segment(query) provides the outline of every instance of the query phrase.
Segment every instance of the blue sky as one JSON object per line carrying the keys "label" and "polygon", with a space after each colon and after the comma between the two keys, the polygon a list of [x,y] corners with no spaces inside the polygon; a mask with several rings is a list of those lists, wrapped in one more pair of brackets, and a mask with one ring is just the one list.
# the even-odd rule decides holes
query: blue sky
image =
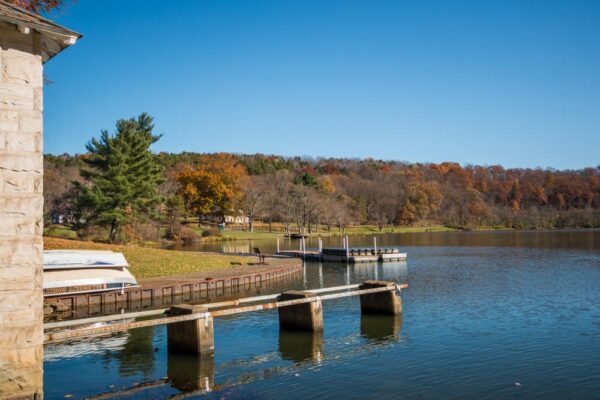
{"label": "blue sky", "polygon": [[46,64],[45,75],[54,82],[45,88],[45,151],[52,154],[84,152],[84,144],[103,129],[113,130],[115,120],[147,112],[155,117],[156,131],[165,135],[154,147],[155,151],[231,152],[321,156],[368,157],[419,162],[457,161],[461,163],[531,167],[578,168],[600,164],[600,1],[429,1],[425,0],[403,1],[236,1],[80,0],[50,17],[85,35],[77,44]]}

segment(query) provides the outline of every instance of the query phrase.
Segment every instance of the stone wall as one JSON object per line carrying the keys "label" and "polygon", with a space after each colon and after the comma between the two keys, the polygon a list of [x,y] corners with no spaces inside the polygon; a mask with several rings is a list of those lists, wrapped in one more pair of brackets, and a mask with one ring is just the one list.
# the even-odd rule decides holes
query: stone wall
{"label": "stone wall", "polygon": [[32,30],[29,34],[22,34],[13,25],[0,23],[0,398],[42,398],[42,302],[42,233],[43,227],[42,162],[42,61],[40,55],[41,39],[39,34]]}

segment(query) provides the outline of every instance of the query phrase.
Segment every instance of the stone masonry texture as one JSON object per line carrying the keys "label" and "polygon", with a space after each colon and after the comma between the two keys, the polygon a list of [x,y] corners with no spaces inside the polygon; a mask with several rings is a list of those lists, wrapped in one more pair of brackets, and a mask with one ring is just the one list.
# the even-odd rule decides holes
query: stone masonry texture
{"label": "stone masonry texture", "polygon": [[0,23],[0,399],[42,398],[42,354],[43,344],[42,305],[43,301],[42,286],[42,211],[43,207],[42,180],[42,89],[43,82],[40,35],[33,30],[28,34],[21,34],[14,25]]}

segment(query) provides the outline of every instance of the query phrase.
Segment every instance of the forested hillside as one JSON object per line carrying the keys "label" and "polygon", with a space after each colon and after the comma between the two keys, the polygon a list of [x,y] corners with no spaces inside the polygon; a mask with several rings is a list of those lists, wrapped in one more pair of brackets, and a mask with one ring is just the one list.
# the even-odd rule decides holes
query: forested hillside
{"label": "forested hillside", "polygon": [[[521,229],[577,227],[600,227],[600,170],[596,168],[562,171],[547,169],[506,169],[500,166],[462,166],[456,163],[418,164],[389,161],[327,158],[317,159],[261,155],[211,154],[184,153],[176,154],[159,153],[155,156],[164,169],[164,180],[159,189],[164,201],[160,209],[165,223],[174,217],[243,214],[253,221],[276,222],[310,231],[318,224],[327,228],[369,223],[382,228],[391,224],[409,226],[442,225],[459,228],[502,227]],[[78,170],[87,168],[82,160],[89,156],[47,155],[45,159],[45,212],[49,221],[52,215],[62,215],[67,223],[75,221],[78,211],[74,201],[78,193],[71,182],[83,181]]]}

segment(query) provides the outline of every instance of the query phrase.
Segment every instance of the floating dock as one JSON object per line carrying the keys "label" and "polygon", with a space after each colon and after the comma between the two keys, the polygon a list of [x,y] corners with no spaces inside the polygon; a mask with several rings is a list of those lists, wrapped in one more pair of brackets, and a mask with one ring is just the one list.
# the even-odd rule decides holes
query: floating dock
{"label": "floating dock", "polygon": [[320,251],[311,249],[306,251],[298,250],[279,251],[278,254],[283,255],[301,258],[308,261],[322,261],[348,263],[392,262],[395,261],[403,261],[407,259],[407,253],[401,252],[399,248],[362,248],[324,248]]}
{"label": "floating dock", "polygon": [[347,263],[361,263],[384,262],[403,261],[407,259],[407,253],[401,252],[399,247],[377,247],[377,237],[373,237],[373,247],[350,247],[349,242],[349,237],[346,235],[343,239],[343,247],[339,248],[323,248],[323,244],[321,238],[319,238],[319,248],[316,250],[306,248],[306,243],[304,237],[300,241],[300,246],[299,250],[288,250],[280,251],[279,239],[277,239],[277,254],[287,256],[296,257],[311,261],[323,261]]}
{"label": "floating dock", "polygon": [[372,262],[383,261],[381,262],[402,261],[407,259],[407,253],[403,253],[397,248],[323,248],[321,252],[321,257],[323,261],[347,262],[351,263]]}

